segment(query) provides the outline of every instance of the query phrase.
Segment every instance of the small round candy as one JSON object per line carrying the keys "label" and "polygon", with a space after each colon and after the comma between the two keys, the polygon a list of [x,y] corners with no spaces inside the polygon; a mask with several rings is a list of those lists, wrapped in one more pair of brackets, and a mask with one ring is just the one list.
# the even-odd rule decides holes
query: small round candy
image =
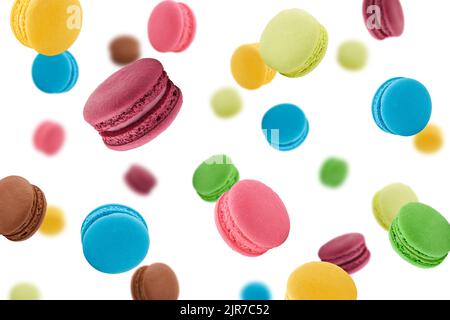
{"label": "small round candy", "polygon": [[434,124],[429,124],[428,126],[414,137],[414,144],[417,150],[420,152],[429,154],[438,152],[442,147],[444,143],[444,139],[443,134],[441,128]]}
{"label": "small round candy", "polygon": [[48,206],[46,212],[44,220],[39,230],[43,235],[53,236],[59,234],[63,231],[65,224],[65,219],[63,211],[59,208],[55,206]]}
{"label": "small round candy", "polygon": [[214,93],[211,100],[211,104],[212,108],[216,115],[222,118],[230,118],[237,115],[241,111],[243,104],[242,99],[239,93],[236,89],[230,87],[226,87],[218,90]]}
{"label": "small round candy", "polygon": [[115,64],[120,65],[125,65],[133,62],[139,59],[140,55],[141,55],[140,50],[140,46],[139,42],[135,37],[131,36],[123,35],[125,36],[120,36],[114,39],[109,46],[111,59]]}
{"label": "small round candy", "polygon": [[237,83],[242,87],[249,90],[255,90],[271,82],[274,78],[277,72],[268,67],[263,60],[260,54],[259,48],[259,44],[246,44],[237,48],[232,57],[231,62],[231,68],[232,74]]}
{"label": "small round candy", "polygon": [[128,207],[117,204],[110,204],[98,208],[91,212],[86,218],[82,226],[81,233],[83,252],[87,261],[98,271],[110,274],[116,274],[126,272],[134,268],[140,264],[147,254],[150,241],[147,226],[142,216],[136,211]]}
{"label": "small round candy", "polygon": [[355,71],[363,69],[366,66],[368,58],[368,51],[366,46],[362,42],[358,41],[347,41],[342,43],[338,50],[338,61],[341,66],[345,69]]}
{"label": "small round candy", "polygon": [[34,134],[33,139],[33,143],[36,149],[41,152],[48,156],[52,156],[58,153],[63,146],[65,138],[65,133],[64,129],[61,124],[57,123],[53,121],[44,121],[36,128]]}
{"label": "small round candy", "polygon": [[75,85],[77,83],[79,74],[78,65],[73,55],[67,51],[63,53],[55,56],[47,56],[40,54],[35,58],[32,68],[32,74],[33,80],[37,88],[46,93],[53,94],[69,92]]}
{"label": "small round candy", "polygon": [[269,288],[264,283],[258,282],[251,282],[246,285],[242,290],[241,295],[241,299],[244,300],[271,300],[271,293]]}
{"label": "small round candy", "polygon": [[304,142],[308,135],[309,131],[309,123],[303,111],[298,107],[292,104],[280,104],[270,109],[264,116],[262,122],[262,128],[268,142],[274,148],[281,151],[288,151],[296,149],[298,147]]}
{"label": "small round candy", "polygon": [[432,103],[430,95],[425,86],[416,80],[405,78],[394,78],[387,81],[378,89],[373,100],[372,109],[373,118],[379,128],[388,133],[401,136],[411,136],[415,135],[424,129],[427,125],[430,119],[432,110]]}
{"label": "small round candy", "polygon": [[323,184],[328,187],[336,188],[342,185],[345,181],[347,177],[348,173],[348,163],[344,160],[332,157],[326,160],[323,164],[320,171],[320,179]]}
{"label": "small round candy", "polygon": [[12,300],[39,300],[40,298],[40,293],[38,288],[34,285],[30,283],[18,283],[11,289],[9,299]]}

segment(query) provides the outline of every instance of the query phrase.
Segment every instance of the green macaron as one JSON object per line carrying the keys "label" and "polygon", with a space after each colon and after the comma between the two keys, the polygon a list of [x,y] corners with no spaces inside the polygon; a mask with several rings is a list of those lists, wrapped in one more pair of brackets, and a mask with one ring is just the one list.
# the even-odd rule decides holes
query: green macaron
{"label": "green macaron", "polygon": [[345,69],[352,71],[358,71],[362,69],[366,66],[368,58],[368,52],[367,48],[364,43],[354,40],[350,40],[342,43],[338,50],[338,54],[337,58],[340,65]]}
{"label": "green macaron", "polygon": [[289,9],[281,12],[270,21],[266,27],[261,37],[260,44],[260,53],[265,63],[271,68],[288,77],[293,78],[304,76],[309,73],[317,67],[325,56],[328,45],[328,34],[326,30],[314,17],[304,10],[298,9]]}
{"label": "green macaron", "polygon": [[204,200],[209,202],[213,202],[219,199],[221,195],[231,189],[233,185],[239,181],[239,174],[238,170],[234,165],[229,157],[225,155],[215,155],[203,162],[196,170],[193,176],[193,186],[199,196]]}
{"label": "green macaron", "polygon": [[442,263],[450,250],[450,225],[446,219],[438,212],[429,206],[419,203],[409,203],[400,209],[400,211],[392,223],[389,232],[390,239],[392,246],[395,250],[403,259],[416,266],[423,268],[430,268],[435,267]]}
{"label": "green macaron", "polygon": [[40,298],[40,293],[38,288],[34,285],[30,283],[18,283],[11,289],[9,298],[11,299],[9,300],[39,300]]}
{"label": "green macaron", "polygon": [[213,110],[216,115],[222,118],[230,118],[236,116],[242,109],[243,104],[242,99],[238,91],[231,87],[223,87],[225,88],[218,89],[213,95],[211,99],[211,106]]}
{"label": "green macaron", "polygon": [[348,165],[346,161],[341,159],[332,157],[327,159],[323,164],[320,171],[320,179],[323,184],[328,187],[336,188],[342,185],[345,181],[347,177],[348,173]]}

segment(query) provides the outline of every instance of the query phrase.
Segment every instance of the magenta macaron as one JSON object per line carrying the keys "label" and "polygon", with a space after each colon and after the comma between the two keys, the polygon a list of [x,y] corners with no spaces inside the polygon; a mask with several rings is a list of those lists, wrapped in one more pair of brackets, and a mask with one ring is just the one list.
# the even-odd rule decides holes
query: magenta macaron
{"label": "magenta macaron", "polygon": [[365,239],[363,235],[358,233],[350,233],[338,237],[328,242],[320,248],[318,255],[322,261],[332,263],[340,267],[349,273],[354,273],[360,270],[369,262],[371,254],[366,245]]}
{"label": "magenta macaron", "polygon": [[402,6],[399,0],[364,0],[363,5],[363,15],[366,27],[371,35],[378,40],[382,40],[391,37],[396,37],[401,36],[404,30],[404,16]]}
{"label": "magenta macaron", "polygon": [[97,130],[108,148],[119,151],[125,151],[139,147],[149,142],[167,129],[176,117],[182,105],[182,91],[171,82],[161,63],[157,60],[148,58],[139,60],[123,68],[115,73],[99,86],[92,94],[85,105],[84,112],[84,119]]}
{"label": "magenta macaron", "polygon": [[152,12],[148,22],[148,37],[154,49],[160,52],[181,52],[187,49],[193,41],[196,33],[196,19],[194,13],[188,5],[170,0],[166,0],[157,5]]}
{"label": "magenta macaron", "polygon": [[38,125],[38,126],[35,130],[33,137],[33,143],[36,149],[41,152],[48,156],[52,156],[58,153],[62,147],[64,143],[65,137],[65,133],[64,129],[61,124],[53,121],[44,121]]}
{"label": "magenta macaron", "polygon": [[254,257],[259,256],[265,253],[269,250],[282,245],[286,240],[289,234],[290,228],[290,221],[287,210],[281,199],[271,188],[260,182],[252,180],[242,180],[234,185],[230,190],[221,196],[216,205],[215,212],[215,219],[218,230],[220,234],[227,244],[234,250],[246,256]]}
{"label": "magenta macaron", "polygon": [[156,185],[157,181],[154,175],[150,171],[143,167],[139,165],[132,165],[128,170],[125,175],[125,181],[129,188],[141,195],[148,195]]}

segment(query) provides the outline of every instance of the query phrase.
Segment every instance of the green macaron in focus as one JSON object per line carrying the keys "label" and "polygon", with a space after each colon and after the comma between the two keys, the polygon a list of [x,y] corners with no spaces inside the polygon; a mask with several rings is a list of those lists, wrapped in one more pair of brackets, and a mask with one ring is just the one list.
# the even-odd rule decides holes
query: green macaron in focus
{"label": "green macaron in focus", "polygon": [[338,54],[337,58],[340,65],[345,69],[352,71],[358,71],[362,69],[366,66],[368,58],[368,52],[367,48],[364,43],[358,41],[354,41],[353,40],[342,43],[338,50]]}
{"label": "green macaron in focus", "polygon": [[202,163],[196,170],[193,177],[193,186],[199,196],[204,200],[210,202],[215,202],[226,192],[232,188],[239,180],[239,173],[229,157],[225,155],[215,155]]}
{"label": "green macaron in focus", "polygon": [[400,209],[400,211],[392,223],[389,231],[390,241],[394,249],[403,259],[416,266],[423,268],[432,268],[437,266],[442,263],[447,256],[450,249],[450,225],[446,219],[438,212],[434,209],[426,205],[419,203],[409,203]]}
{"label": "green macaron in focus", "polygon": [[213,94],[211,101],[211,106],[216,115],[222,118],[230,118],[235,116],[241,111],[243,104],[242,99],[239,93],[236,89],[230,87],[226,87],[218,90]]}
{"label": "green macaron in focus", "polygon": [[11,289],[9,298],[11,299],[9,300],[39,300],[40,298],[40,293],[37,287],[32,284],[28,283],[18,283]]}
{"label": "green macaron in focus", "polygon": [[320,179],[323,185],[328,187],[335,188],[340,187],[345,181],[347,177],[348,173],[348,165],[346,161],[341,159],[332,157],[326,160],[323,164],[320,171]]}

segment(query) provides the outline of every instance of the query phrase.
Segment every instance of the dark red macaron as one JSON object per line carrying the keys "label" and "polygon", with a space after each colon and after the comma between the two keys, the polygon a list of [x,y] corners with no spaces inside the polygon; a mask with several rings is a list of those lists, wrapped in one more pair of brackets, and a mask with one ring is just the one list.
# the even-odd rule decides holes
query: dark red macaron
{"label": "dark red macaron", "polygon": [[381,40],[391,37],[397,37],[402,35],[404,30],[404,15],[402,6],[399,0],[364,0],[363,5],[363,15],[366,27],[371,35],[376,39]]}
{"label": "dark red macaron", "polygon": [[134,191],[139,194],[144,195],[148,195],[152,191],[155,186],[157,182],[156,178],[150,171],[143,167],[138,165],[132,165],[128,170],[125,175],[125,181],[128,186]]}

